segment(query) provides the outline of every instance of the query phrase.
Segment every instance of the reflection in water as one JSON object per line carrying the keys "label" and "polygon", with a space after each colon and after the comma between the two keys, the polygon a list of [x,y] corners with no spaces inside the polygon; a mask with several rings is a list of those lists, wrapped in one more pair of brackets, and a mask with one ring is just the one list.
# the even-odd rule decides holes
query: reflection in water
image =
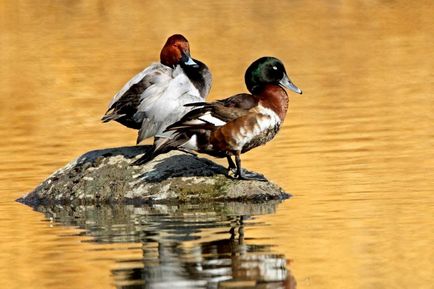
{"label": "reflection in water", "polygon": [[274,213],[278,202],[259,204],[227,203],[203,205],[149,205],[137,207],[131,206],[79,206],[75,207],[51,206],[52,207],[40,206],[35,209],[44,213],[46,217],[67,226],[78,226],[85,230],[83,234],[90,235],[95,243],[141,243],[142,258],[118,261],[118,267],[112,270],[117,288],[239,288],[295,288],[296,284],[286,265],[287,261],[283,255],[273,253],[269,245],[257,245],[252,239],[247,243],[243,228],[255,225],[253,215]]}

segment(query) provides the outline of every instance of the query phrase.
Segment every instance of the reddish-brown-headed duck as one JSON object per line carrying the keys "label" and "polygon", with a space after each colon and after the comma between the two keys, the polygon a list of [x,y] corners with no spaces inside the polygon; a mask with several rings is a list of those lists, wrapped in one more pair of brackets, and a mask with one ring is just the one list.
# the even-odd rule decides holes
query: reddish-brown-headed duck
{"label": "reddish-brown-headed duck", "polygon": [[191,108],[183,105],[190,103],[203,101],[208,94],[211,86],[212,77],[208,67],[198,60],[191,58],[190,53],[189,43],[185,37],[178,33],[169,37],[161,51],[159,63],[153,63],[135,76],[114,96],[107,111],[102,119],[103,123],[114,120],[130,128],[139,129],[137,143],[149,137],[157,136],[163,133],[167,126],[181,119]]}
{"label": "reddish-brown-headed duck", "polygon": [[[174,149],[192,150],[218,157],[226,157],[229,163],[228,174],[232,172],[240,179],[248,179],[265,180],[263,176],[250,174],[241,169],[240,154],[246,152],[271,140],[277,133],[286,115],[288,107],[288,96],[284,87],[300,94],[303,92],[291,82],[281,61],[273,57],[262,57],[251,64],[245,74],[245,82],[250,94],[244,93],[211,103],[194,103],[187,106],[199,107],[189,112],[179,121],[169,126],[166,131],[173,131],[173,137],[154,146],[152,150],[137,160],[134,164],[141,164],[151,160],[158,155]],[[232,159],[233,155],[235,159],[235,164]]]}

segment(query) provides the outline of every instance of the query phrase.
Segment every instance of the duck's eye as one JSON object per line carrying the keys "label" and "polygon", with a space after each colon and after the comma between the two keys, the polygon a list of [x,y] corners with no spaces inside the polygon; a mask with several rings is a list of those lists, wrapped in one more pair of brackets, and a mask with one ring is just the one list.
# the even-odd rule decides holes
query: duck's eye
{"label": "duck's eye", "polygon": [[271,67],[274,68],[272,69],[277,71],[279,69],[275,66]]}

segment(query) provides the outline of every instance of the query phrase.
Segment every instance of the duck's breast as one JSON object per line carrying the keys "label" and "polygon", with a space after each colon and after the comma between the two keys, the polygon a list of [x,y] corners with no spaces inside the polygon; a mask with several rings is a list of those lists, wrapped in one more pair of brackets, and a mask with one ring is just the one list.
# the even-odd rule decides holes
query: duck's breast
{"label": "duck's breast", "polygon": [[272,110],[261,105],[260,105],[254,109],[256,115],[252,119],[250,122],[250,125],[243,129],[241,129],[237,135],[237,139],[239,140],[239,149],[243,152],[249,151],[251,149],[264,144],[271,140],[275,136],[278,131],[280,127],[281,120],[278,115]]}
{"label": "duck's breast", "polygon": [[264,144],[272,139],[276,134],[280,127],[281,120],[277,114],[272,110],[259,105],[253,109],[246,115],[228,123],[215,131],[213,134],[213,143],[216,148],[229,150],[245,152],[253,148]]}

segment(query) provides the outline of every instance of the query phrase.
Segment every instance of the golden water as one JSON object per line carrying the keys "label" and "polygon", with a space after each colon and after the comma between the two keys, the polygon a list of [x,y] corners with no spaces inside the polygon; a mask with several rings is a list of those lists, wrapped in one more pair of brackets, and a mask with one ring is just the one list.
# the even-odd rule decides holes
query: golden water
{"label": "golden water", "polygon": [[[283,284],[258,283],[256,288],[293,288],[296,281],[297,288],[411,288],[424,289],[433,288],[434,200],[434,17],[434,1],[358,0],[336,1],[171,1],[14,1],[2,0],[0,6],[0,288],[170,288],[191,288],[188,275],[183,282],[165,283],[147,271],[143,252],[160,252],[151,258],[157,268],[176,268],[178,263],[187,264],[197,256],[196,248],[202,248],[203,254],[210,248],[224,251],[228,247],[247,250],[244,258],[255,258],[256,269],[266,266],[264,256],[286,268],[292,279]],[[240,220],[209,208],[188,209],[182,220],[170,214],[160,224],[159,217],[143,217],[138,212],[132,215],[155,226],[148,234],[160,234],[156,243],[136,238],[135,230],[151,230],[144,224],[138,229],[130,219],[117,219],[109,226],[125,232],[116,232],[125,238],[118,242],[114,233],[104,231],[108,223],[97,219],[60,218],[47,211],[45,215],[13,201],[31,190],[49,174],[80,154],[93,149],[134,144],[136,133],[115,123],[101,124],[99,120],[113,94],[133,75],[158,57],[160,49],[167,36],[174,33],[183,33],[190,40],[193,56],[207,63],[215,76],[210,99],[222,98],[244,90],[243,73],[250,62],[263,55],[275,55],[284,62],[291,78],[305,93],[301,96],[290,94],[290,110],[281,131],[272,142],[243,156],[244,166],[262,173],[295,196],[265,214],[254,216],[246,221],[242,243],[233,244],[228,231]],[[191,233],[194,238],[188,239],[175,226],[184,226],[195,211],[200,211],[211,219]],[[221,281],[221,288],[254,286],[240,277],[246,268],[233,265],[250,263],[236,259],[237,253],[232,253],[232,271],[241,281],[232,283]],[[134,267],[147,277],[129,277]],[[194,275],[199,289],[206,278]],[[156,246],[169,249],[168,260]],[[100,213],[122,216],[130,213]],[[183,240],[169,242],[173,236]]]}

